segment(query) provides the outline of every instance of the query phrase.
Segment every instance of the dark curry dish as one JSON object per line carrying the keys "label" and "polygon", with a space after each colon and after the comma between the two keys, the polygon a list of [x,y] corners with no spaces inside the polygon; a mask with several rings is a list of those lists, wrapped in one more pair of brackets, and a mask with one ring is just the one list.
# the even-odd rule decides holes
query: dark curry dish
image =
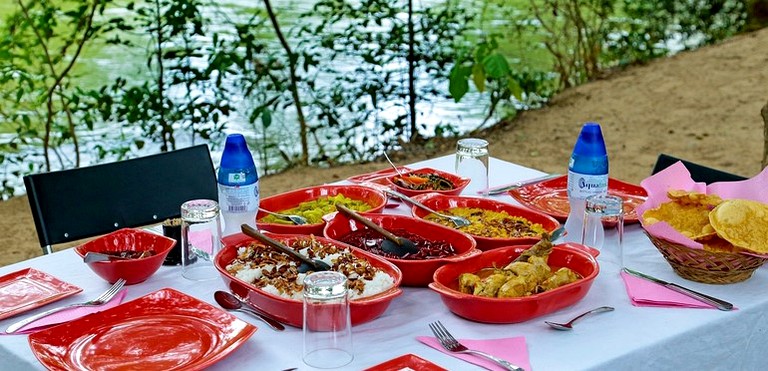
{"label": "dark curry dish", "polygon": [[448,179],[435,173],[410,173],[403,176],[396,176],[392,179],[395,184],[401,187],[412,190],[450,190],[455,189],[455,185]]}

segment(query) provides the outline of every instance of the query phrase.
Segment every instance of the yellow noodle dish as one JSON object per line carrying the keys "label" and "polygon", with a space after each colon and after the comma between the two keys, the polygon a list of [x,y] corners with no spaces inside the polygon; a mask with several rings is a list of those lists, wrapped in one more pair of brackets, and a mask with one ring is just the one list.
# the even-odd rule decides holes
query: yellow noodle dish
{"label": "yellow noodle dish", "polygon": [[467,226],[457,228],[453,222],[445,218],[442,218],[433,214],[427,215],[424,219],[446,226],[459,229],[461,231],[472,235],[491,238],[507,238],[538,237],[546,232],[543,226],[538,223],[534,223],[523,217],[513,216],[504,211],[494,211],[480,208],[458,207],[440,211],[445,214],[463,217],[469,220],[471,224]]}

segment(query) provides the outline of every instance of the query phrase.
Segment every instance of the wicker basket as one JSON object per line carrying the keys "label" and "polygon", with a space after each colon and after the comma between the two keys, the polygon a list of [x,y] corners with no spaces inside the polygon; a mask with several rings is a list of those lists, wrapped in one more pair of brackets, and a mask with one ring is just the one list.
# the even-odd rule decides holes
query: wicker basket
{"label": "wicker basket", "polygon": [[701,249],[693,249],[652,236],[646,232],[650,239],[678,275],[686,279],[699,282],[713,284],[726,284],[740,282],[750,278],[755,270],[764,264],[768,259],[744,254],[713,252]]}

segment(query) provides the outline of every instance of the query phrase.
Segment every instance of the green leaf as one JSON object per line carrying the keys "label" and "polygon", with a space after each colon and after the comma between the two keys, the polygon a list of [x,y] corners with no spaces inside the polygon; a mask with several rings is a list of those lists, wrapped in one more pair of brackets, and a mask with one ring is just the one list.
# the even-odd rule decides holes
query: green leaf
{"label": "green leaf", "polygon": [[512,93],[512,95],[520,101],[522,101],[523,97],[522,99],[523,90],[519,83],[514,79],[510,78],[507,85],[508,90]]}
{"label": "green leaf", "polygon": [[456,102],[459,102],[462,97],[467,93],[469,89],[469,85],[467,80],[471,69],[467,67],[456,65],[451,69],[449,81],[449,92]]}
{"label": "green leaf", "polygon": [[494,79],[498,79],[503,77],[509,75],[510,69],[508,63],[503,55],[496,53],[489,55],[483,59],[483,65],[488,76]]}
{"label": "green leaf", "polygon": [[486,77],[485,72],[483,68],[483,65],[479,64],[475,64],[472,69],[472,78],[474,83],[476,87],[479,92],[485,92],[485,82]]}
{"label": "green leaf", "polygon": [[262,114],[261,116],[262,122],[262,124],[265,129],[269,127],[270,126],[272,122],[271,111],[270,109],[265,109]]}

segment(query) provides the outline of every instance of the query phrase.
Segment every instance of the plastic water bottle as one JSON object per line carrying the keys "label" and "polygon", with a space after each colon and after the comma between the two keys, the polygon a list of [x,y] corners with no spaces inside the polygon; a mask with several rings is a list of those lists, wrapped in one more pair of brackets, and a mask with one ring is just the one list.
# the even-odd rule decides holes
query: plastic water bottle
{"label": "plastic water bottle", "polygon": [[234,234],[240,232],[242,223],[255,228],[255,220],[259,204],[259,181],[256,167],[243,135],[239,134],[227,135],[226,142],[218,172],[219,203],[224,223],[223,236]]}
{"label": "plastic water bottle", "polygon": [[596,123],[588,122],[582,128],[569,161],[567,193],[570,207],[570,212],[565,224],[566,234],[563,240],[571,242],[581,242],[585,210],[585,199],[590,196],[598,194],[606,194],[608,190],[608,173],[609,167],[606,149],[600,126]]}

